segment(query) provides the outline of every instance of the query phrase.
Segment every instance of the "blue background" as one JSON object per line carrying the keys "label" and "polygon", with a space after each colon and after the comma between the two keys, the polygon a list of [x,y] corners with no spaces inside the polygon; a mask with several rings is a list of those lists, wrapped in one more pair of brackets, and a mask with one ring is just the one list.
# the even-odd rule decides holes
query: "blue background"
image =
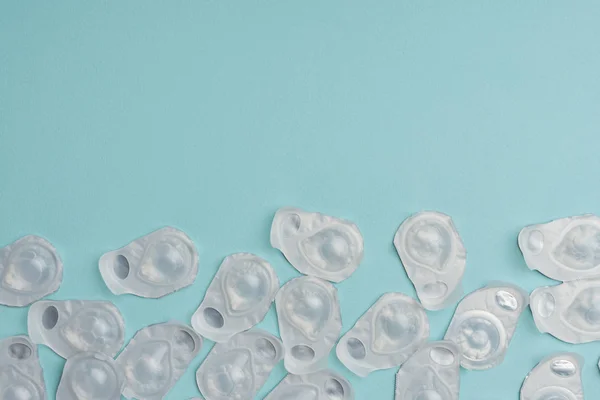
{"label": "blue background", "polygon": [[[172,319],[188,322],[224,256],[238,251],[254,252],[272,262],[282,282],[299,275],[269,243],[270,220],[278,207],[291,205],[350,219],[359,226],[365,238],[365,260],[351,278],[338,285],[345,332],[384,291],[414,292],[391,243],[396,229],[408,215],[426,208],[451,214],[468,250],[464,283],[467,293],[497,279],[517,283],[528,291],[553,281],[527,269],[515,241],[521,226],[584,212],[600,213],[600,3],[596,1],[307,1],[43,2],[0,1],[0,246],[32,232],[48,238],[58,249],[65,265],[63,284],[52,299],[110,299],[125,313],[127,339],[145,325]],[[158,300],[112,295],[102,281],[96,264],[100,255],[167,224],[181,228],[194,239],[200,254],[200,270],[195,285]],[[461,372],[461,400],[516,400],[523,378],[539,360],[553,351],[574,350],[586,357],[583,378],[588,397],[600,393],[600,377],[597,367],[600,343],[572,346],[536,331],[529,309],[523,315],[503,365],[485,372]],[[361,380],[342,367],[332,352],[329,365],[351,380],[358,398],[392,399],[395,369],[377,372]],[[208,342],[167,398],[182,399],[198,394],[193,374],[213,344]],[[26,309],[0,307],[0,337],[26,332]],[[39,347],[51,400],[65,362],[45,347]],[[433,339],[442,338],[454,310],[429,313]],[[262,398],[285,374],[281,365],[276,368],[257,398]],[[274,309],[260,326],[277,333]]]}

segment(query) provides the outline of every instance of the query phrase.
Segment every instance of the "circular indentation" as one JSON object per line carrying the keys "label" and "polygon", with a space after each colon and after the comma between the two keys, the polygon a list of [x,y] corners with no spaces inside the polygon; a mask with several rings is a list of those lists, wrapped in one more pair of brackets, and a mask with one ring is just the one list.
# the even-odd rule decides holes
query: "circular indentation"
{"label": "circular indentation", "polygon": [[477,312],[477,316],[466,314],[462,316],[462,320],[458,323],[456,328],[454,328],[455,336],[452,340],[456,342],[461,348],[463,357],[475,365],[485,365],[494,359],[500,350],[500,343],[504,341],[505,333],[503,325],[493,314],[487,313],[483,316]]}
{"label": "circular indentation", "polygon": [[301,222],[300,215],[293,213],[287,215],[282,223],[282,233],[284,237],[290,237],[296,234],[300,227]]}
{"label": "circular indentation", "polygon": [[73,366],[72,386],[78,398],[108,398],[106,393],[115,393],[117,378],[114,372],[110,368],[106,361],[94,359],[85,359],[79,364]]}
{"label": "circular indentation", "polygon": [[443,225],[437,221],[429,219],[423,219],[413,224],[406,233],[405,244],[407,254],[419,263],[439,270],[443,269],[452,249],[452,233]]}
{"label": "circular indentation", "polygon": [[28,291],[41,290],[42,286],[53,279],[56,275],[57,271],[56,259],[53,253],[47,247],[32,243],[23,246],[19,246],[11,253],[7,266],[7,274],[5,274],[5,283],[9,286],[19,291]]}
{"label": "circular indentation", "polygon": [[363,342],[358,339],[353,337],[348,339],[346,343],[346,347],[349,355],[354,359],[361,360],[365,358],[366,354],[366,350]]}
{"label": "circular indentation", "polygon": [[37,394],[31,391],[30,388],[18,384],[16,385],[11,385],[6,388],[1,394],[3,400],[27,400],[38,399]]}
{"label": "circular indentation", "polygon": [[196,347],[195,341],[193,337],[192,337],[190,333],[184,330],[180,330],[176,332],[174,339],[175,339],[175,344],[178,348],[183,349],[190,353],[194,351]]}
{"label": "circular indentation", "polygon": [[336,378],[330,378],[325,381],[324,385],[325,393],[328,399],[333,400],[344,400],[344,390],[343,386]]}
{"label": "circular indentation", "polygon": [[328,240],[323,243],[320,249],[320,251],[324,259],[329,260],[333,260],[344,263],[347,261],[348,255],[350,252],[349,248],[349,244],[342,235],[338,235],[332,234],[328,236]]}
{"label": "circular indentation", "polygon": [[551,371],[557,375],[562,377],[566,377],[571,376],[575,374],[577,370],[577,368],[574,363],[568,360],[564,359],[553,360],[550,366]]}
{"label": "circular indentation", "polygon": [[203,315],[206,322],[210,327],[217,329],[224,327],[224,319],[221,313],[213,307],[208,307],[203,310]]}
{"label": "circular indentation", "polygon": [[535,255],[539,254],[543,250],[544,244],[544,236],[542,232],[538,230],[532,230],[529,234],[527,238],[527,248],[531,253]]}
{"label": "circular indentation", "polygon": [[32,349],[27,345],[23,343],[12,343],[8,348],[9,356],[15,359],[22,360],[28,359],[32,353]]}
{"label": "circular indentation", "polygon": [[574,395],[569,389],[563,387],[555,386],[546,386],[536,391],[531,398],[533,400],[575,400],[579,398]]}
{"label": "circular indentation", "polygon": [[439,281],[435,282],[424,284],[419,291],[419,297],[423,298],[434,299],[443,297],[447,293],[448,289],[447,285],[444,282]]}
{"label": "circular indentation", "polygon": [[277,357],[277,352],[276,348],[273,343],[269,340],[265,338],[258,338],[255,343],[256,353],[261,357],[268,360],[273,360]]}
{"label": "circular indentation", "polygon": [[496,302],[499,306],[505,310],[510,311],[516,311],[518,308],[518,302],[515,296],[511,293],[505,290],[497,291],[495,296]]}
{"label": "circular indentation", "polygon": [[129,274],[130,270],[130,267],[128,259],[124,256],[122,255],[118,255],[115,259],[113,267],[113,270],[116,277],[122,280],[126,278]]}
{"label": "circular indentation", "polygon": [[536,297],[535,307],[537,314],[544,318],[550,317],[553,313],[555,309],[555,298],[551,293],[547,292],[543,292]]}
{"label": "circular indentation", "polygon": [[49,330],[53,329],[56,325],[58,321],[59,316],[57,308],[53,306],[48,306],[42,315],[42,324],[45,329]]}
{"label": "circular indentation", "polygon": [[312,360],[315,356],[315,352],[314,351],[311,347],[304,345],[297,345],[291,348],[291,355],[296,359],[303,362],[308,362]]}
{"label": "circular indentation", "polygon": [[436,390],[430,389],[426,389],[424,390],[419,392],[414,398],[414,400],[444,400],[442,396]]}
{"label": "circular indentation", "polygon": [[429,355],[432,360],[438,364],[444,366],[448,366],[454,363],[455,357],[453,353],[448,349],[444,347],[437,346],[430,349]]}

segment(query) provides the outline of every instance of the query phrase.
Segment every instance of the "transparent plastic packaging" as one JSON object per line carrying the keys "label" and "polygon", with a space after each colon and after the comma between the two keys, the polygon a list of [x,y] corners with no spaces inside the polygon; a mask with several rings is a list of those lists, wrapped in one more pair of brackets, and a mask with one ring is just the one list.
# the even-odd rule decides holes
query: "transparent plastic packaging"
{"label": "transparent plastic packaging", "polygon": [[354,391],[350,383],[344,377],[332,370],[327,369],[320,372],[303,375],[297,375],[289,374],[266,396],[264,400],[354,400]]}
{"label": "transparent plastic packaging", "polygon": [[307,276],[293,279],[285,284],[276,295],[276,305],[280,334],[283,341],[285,352],[284,364],[287,371],[294,374],[305,374],[318,371],[326,368],[328,355],[339,336],[342,326],[339,302],[337,295],[337,289],[330,283],[318,278]]}
{"label": "transparent plastic packaging", "polygon": [[584,278],[600,277],[600,217],[590,214],[558,219],[548,223],[525,226],[518,235],[518,243],[528,267],[533,270],[537,270],[550,278],[561,281],[569,281]]}
{"label": "transparent plastic packaging", "polygon": [[307,212],[297,208],[286,208],[279,209],[276,213],[272,224],[270,237],[271,245],[282,252],[291,265],[303,274],[313,276],[334,282],[340,282],[349,277],[356,269],[362,260],[364,250],[363,237],[357,226],[352,222],[324,215],[320,213]]}
{"label": "transparent plastic packaging", "polygon": [[68,300],[66,301],[38,301],[30,307],[28,315],[28,328],[31,339],[34,343],[46,345],[63,358],[68,358],[80,352],[98,352],[114,357],[122,347],[124,342],[124,320],[119,310],[112,303],[104,301]]}
{"label": "transparent plastic packaging", "polygon": [[35,344],[31,342],[27,336],[21,335],[6,338],[0,340],[0,392],[2,400],[46,400],[47,396],[43,374]]}
{"label": "transparent plastic packaging", "polygon": [[217,343],[213,348],[198,370],[196,376],[197,384],[201,392],[207,400],[225,400],[229,399],[246,400],[252,400],[268,378],[273,368],[284,357],[283,346],[278,338],[263,330],[254,329],[234,335],[227,343]]}
{"label": "transparent plastic packaging", "polygon": [[581,375],[581,369],[583,365],[583,358],[577,354],[573,353],[558,353],[547,357],[534,367],[526,377],[521,388],[520,396],[520,400],[583,400],[584,398]]}
{"label": "transparent plastic packaging", "polygon": [[531,293],[530,300],[532,312],[536,326],[541,333],[548,333],[562,341],[575,344],[584,343],[600,340],[600,278],[571,281],[557,285],[537,288]]}
{"label": "transparent plastic packaging", "polygon": [[121,369],[112,358],[104,354],[92,352],[81,352],[67,359],[57,391],[56,400],[85,400],[89,399],[100,400],[119,400],[124,387],[124,377]]}
{"label": "transparent plastic packaging", "polygon": [[424,309],[416,300],[401,293],[387,293],[380,297],[377,302],[362,315],[356,323],[339,341],[336,348],[338,359],[351,371],[359,376],[364,377],[376,370],[395,367],[402,364],[429,339],[429,324],[427,315]]}
{"label": "transparent plastic packaging", "polygon": [[445,340],[450,340],[457,344],[461,351],[461,366],[466,369],[473,370],[482,370],[492,368],[500,364],[504,359],[505,355],[521,314],[528,304],[528,296],[523,290],[512,284],[496,283],[473,292],[464,297],[458,306],[451,321],[445,336]]}
{"label": "transparent plastic packaging", "polygon": [[124,372],[126,383],[123,395],[128,399],[137,398],[135,399],[155,400],[162,399],[185,372],[191,362],[197,355],[202,345],[202,338],[189,326],[176,322],[166,322],[145,327],[138,331],[118,357],[116,361],[120,365]]}
{"label": "transparent plastic packaging", "polygon": [[193,242],[185,233],[175,228],[165,227],[133,241],[120,249],[106,253],[99,259],[99,267],[102,277],[110,291],[116,295],[129,294],[149,298],[159,298],[188,286],[194,282],[198,271],[198,254]]}
{"label": "transparent plastic packaging", "polygon": [[270,264],[265,260],[255,255],[247,253],[236,253],[225,258],[207,291],[201,304],[192,317],[192,327],[204,337],[217,342],[226,342],[237,333],[250,329],[264,318],[270,307],[279,288],[279,279]]}
{"label": "transparent plastic packaging", "polygon": [[426,400],[430,399],[441,400],[458,400],[460,383],[460,350],[457,345],[449,341],[439,341],[428,343],[422,347],[405,363],[401,367],[396,376],[395,400]]}
{"label": "transparent plastic packaging", "polygon": [[28,235],[0,249],[0,304],[16,307],[26,306],[58,290],[62,281],[63,271],[63,264],[54,246],[44,238],[33,235]]}
{"label": "transparent plastic packaging", "polygon": [[463,294],[462,281],[466,263],[466,250],[450,216],[439,212],[426,211],[415,214],[408,218],[401,224],[394,237],[394,244],[408,276],[415,288],[418,298],[427,310],[439,310],[457,302]]}

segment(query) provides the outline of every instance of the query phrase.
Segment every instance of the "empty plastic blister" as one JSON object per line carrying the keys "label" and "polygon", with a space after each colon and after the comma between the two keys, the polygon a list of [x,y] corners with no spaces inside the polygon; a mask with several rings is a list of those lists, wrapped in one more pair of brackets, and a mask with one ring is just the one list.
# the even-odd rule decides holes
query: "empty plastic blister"
{"label": "empty plastic blister", "polygon": [[197,384],[202,394],[209,400],[225,400],[229,399],[246,400],[252,400],[268,378],[273,368],[283,357],[283,346],[280,340],[266,331],[256,329],[237,334],[225,343],[217,343],[213,348],[198,370],[196,376]]}
{"label": "empty plastic blister", "polygon": [[339,302],[336,288],[331,284],[318,278],[305,276],[291,280],[280,289],[276,297],[276,307],[281,337],[285,348],[285,354],[284,365],[288,372],[295,374],[304,374],[314,372],[326,368],[328,355],[339,336],[342,326]]}
{"label": "empty plastic blister", "polygon": [[271,245],[282,252],[286,258],[299,272],[334,282],[339,282],[349,277],[356,269],[362,260],[363,256],[363,238],[357,226],[352,222],[324,215],[320,213],[307,212],[296,208],[281,208],[276,213],[272,224],[270,237]]}
{"label": "empty plastic blister", "polygon": [[58,290],[62,281],[63,269],[62,262],[54,246],[42,237],[31,235],[22,238],[7,246],[0,248],[0,304],[19,307],[28,305]]}
{"label": "empty plastic blister", "polygon": [[85,400],[89,399],[100,400],[115,400],[120,399],[125,384],[123,373],[121,369],[113,359],[105,354],[92,352],[81,352],[67,359],[59,385],[56,396],[56,400]]}
{"label": "empty plastic blister", "polygon": [[600,279],[586,279],[567,282],[559,285],[538,288],[531,293],[530,300],[532,312],[536,326],[541,333],[548,333],[565,342],[577,344],[600,340]]}
{"label": "empty plastic blister", "polygon": [[429,336],[429,323],[424,308],[415,300],[405,295],[398,293],[387,293],[382,296],[357,322],[340,340],[336,348],[336,352],[339,359],[346,367],[359,376],[364,377],[375,370],[390,368],[401,365],[420,347],[426,342]]}
{"label": "empty plastic blister", "polygon": [[550,356],[544,359],[537,365],[533,369],[526,377],[521,388],[520,396],[520,400],[584,400],[582,381],[581,378],[581,369],[583,365],[583,358],[577,354],[573,353],[559,353]]}
{"label": "empty plastic blister", "polygon": [[305,375],[297,375],[289,374],[266,396],[264,400],[354,400],[354,392],[350,383],[343,377],[332,370],[324,370],[319,372]]}
{"label": "empty plastic blister", "polygon": [[30,337],[34,343],[46,345],[63,358],[68,358],[79,352],[100,352],[114,358],[124,344],[124,319],[116,306],[109,302],[99,301],[67,300],[69,301],[40,301],[33,304],[30,308],[28,315],[28,328]]}
{"label": "empty plastic blister", "polygon": [[475,291],[465,296],[458,306],[451,321],[444,339],[454,341],[461,349],[461,366],[466,369],[477,370],[489,369],[498,365],[503,361],[505,355],[521,314],[528,304],[528,297],[522,289],[510,284],[495,284]]}
{"label": "empty plastic blister", "polygon": [[394,244],[409,278],[412,282],[419,298],[424,307],[429,310],[438,310],[446,307],[458,301],[463,294],[462,283],[466,261],[466,250],[452,220],[448,215],[437,212],[420,212],[406,219],[400,226],[394,237]]}
{"label": "empty plastic blister", "polygon": [[396,376],[395,400],[459,400],[460,374],[460,351],[457,345],[449,341],[438,341],[428,343],[417,351],[407,362],[402,365]]}
{"label": "empty plastic blister", "polygon": [[122,395],[129,399],[133,398],[151,400],[162,399],[187,369],[190,363],[197,355],[202,345],[202,338],[186,325],[175,322],[168,322],[148,326],[138,331],[118,357],[117,362],[123,369],[126,380],[126,385]]}
{"label": "empty plastic blister", "polygon": [[43,373],[39,360],[36,346],[31,342],[27,336],[13,336],[0,340],[0,397],[4,400],[43,400],[47,399]]}
{"label": "empty plastic blister", "polygon": [[600,277],[600,218],[591,214],[560,219],[547,223],[528,226],[522,229],[518,237],[518,242],[526,263],[530,269],[536,270],[553,279],[561,281],[568,281],[583,278]]}
{"label": "empty plastic blister", "polygon": [[193,283],[198,271],[198,253],[191,239],[183,232],[175,228],[165,227],[135,240],[120,249],[106,253],[100,258],[99,265],[101,274],[108,288],[115,294],[133,294],[137,296],[149,298],[158,298],[176,291]]}
{"label": "empty plastic blister", "polygon": [[264,318],[269,309],[279,287],[279,281],[275,272],[269,263],[260,257],[246,253],[236,253],[225,258],[207,291],[203,300],[199,307],[192,317],[192,325],[195,330],[208,339],[218,342],[226,342],[235,334],[250,329]]}

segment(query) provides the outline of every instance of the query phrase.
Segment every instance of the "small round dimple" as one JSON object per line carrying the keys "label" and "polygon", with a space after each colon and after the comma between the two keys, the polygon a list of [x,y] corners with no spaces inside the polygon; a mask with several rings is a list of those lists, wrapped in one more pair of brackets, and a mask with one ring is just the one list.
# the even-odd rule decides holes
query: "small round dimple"
{"label": "small round dimple", "polygon": [[344,400],[344,390],[343,386],[336,378],[330,378],[325,381],[324,388],[327,399],[332,400]]}
{"label": "small round dimple", "polygon": [[437,346],[432,348],[429,353],[431,359],[436,363],[443,366],[448,366],[454,363],[455,357],[453,353],[448,349],[444,347]]}
{"label": "small round dimple", "polygon": [[23,360],[27,359],[31,356],[32,352],[32,349],[27,345],[23,343],[14,343],[9,346],[8,351],[9,355],[13,358],[19,360]]}
{"label": "small round dimple", "polygon": [[360,360],[364,359],[366,355],[366,350],[364,344],[359,339],[352,337],[347,340],[346,345],[348,353],[351,357],[355,359]]}
{"label": "small round dimple", "polygon": [[577,369],[575,365],[571,361],[564,359],[560,359],[552,361],[550,368],[552,372],[559,376],[563,377],[567,377],[572,376],[576,373]]}
{"label": "small round dimple", "polygon": [[208,325],[213,328],[218,329],[224,327],[224,319],[221,313],[217,310],[211,307],[206,307],[203,312],[204,318]]}
{"label": "small round dimple", "polygon": [[430,389],[425,389],[417,394],[414,398],[414,400],[443,400],[443,398],[437,391]]}
{"label": "small round dimple", "polygon": [[508,311],[516,311],[518,308],[518,302],[515,296],[511,293],[507,291],[503,290],[497,291],[495,296],[497,304],[502,308]]}
{"label": "small round dimple", "polygon": [[260,338],[255,341],[256,354],[262,358],[268,360],[274,360],[277,355],[277,351],[275,347],[272,342],[265,338]]}
{"label": "small round dimple", "polygon": [[540,294],[535,302],[536,303],[535,308],[538,314],[543,318],[547,318],[553,314],[555,309],[555,301],[554,297],[551,293],[547,292],[542,292],[544,293]]}
{"label": "small round dimple", "polygon": [[303,362],[309,362],[313,360],[315,356],[315,352],[314,351],[311,347],[304,345],[297,345],[291,348],[291,355],[296,359]]}
{"label": "small round dimple", "polygon": [[174,339],[175,345],[179,348],[184,350],[190,353],[194,351],[196,346],[195,342],[193,338],[190,333],[184,330],[180,330],[175,333]]}
{"label": "small round dimple", "polygon": [[42,325],[43,325],[45,329],[49,330],[53,329],[56,325],[58,321],[59,316],[57,308],[53,306],[48,306],[42,315]]}
{"label": "small round dimple", "polygon": [[128,259],[124,256],[122,255],[118,255],[115,259],[113,267],[113,271],[114,271],[116,277],[122,280],[126,278],[129,274],[130,270],[130,267]]}
{"label": "small round dimple", "polygon": [[419,297],[424,297],[430,299],[434,299],[443,297],[448,291],[448,286],[444,282],[439,281],[433,282],[423,285],[419,292]]}
{"label": "small round dimple", "polygon": [[301,222],[300,215],[293,213],[288,215],[287,215],[282,223],[282,233],[284,237],[290,237],[296,234],[300,227]]}
{"label": "small round dimple", "polygon": [[531,253],[535,255],[539,254],[543,250],[544,244],[544,236],[542,232],[538,230],[534,230],[529,233],[527,240],[527,248]]}

